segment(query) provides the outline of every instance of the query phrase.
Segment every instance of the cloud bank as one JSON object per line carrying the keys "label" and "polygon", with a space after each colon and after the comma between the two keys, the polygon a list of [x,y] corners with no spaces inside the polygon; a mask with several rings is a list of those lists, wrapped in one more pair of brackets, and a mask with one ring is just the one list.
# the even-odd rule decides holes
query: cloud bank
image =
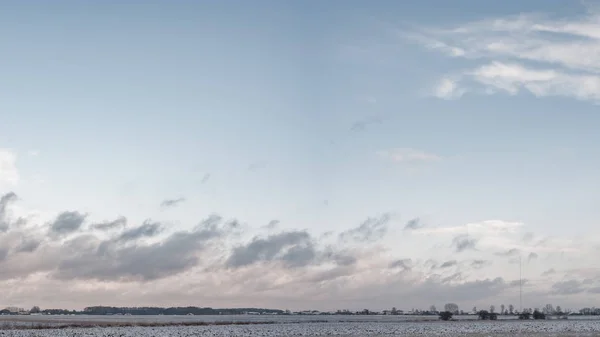
{"label": "cloud bank", "polygon": [[[404,220],[387,212],[371,216],[332,236],[283,227],[276,220],[267,226],[245,227],[234,218],[228,219],[216,214],[200,220],[189,230],[171,230],[162,223],[149,219],[139,224],[130,224],[124,216],[111,220],[95,221],[92,214],[71,210],[61,212],[41,223],[22,220],[15,206],[21,201],[15,193],[4,193],[0,200],[0,285],[11,289],[4,297],[7,302],[24,306],[41,305],[76,307],[99,304],[122,305],[187,305],[190,297],[212,306],[257,306],[332,309],[349,308],[428,307],[431,303],[439,306],[451,301],[468,308],[491,303],[515,301],[516,273],[506,272],[510,258],[521,256],[530,263],[527,286],[536,301],[585,301],[585,297],[598,293],[600,270],[576,269],[577,263],[565,262],[565,252],[571,259],[596,253],[590,241],[587,246],[575,241],[526,234],[521,223],[492,220],[451,227],[428,227],[418,218]],[[402,248],[418,241],[422,249]],[[575,280],[577,273],[585,276],[586,282]],[[528,244],[523,242],[524,235],[530,239]],[[461,234],[467,228],[470,234]],[[394,235],[395,241],[386,240]]]}

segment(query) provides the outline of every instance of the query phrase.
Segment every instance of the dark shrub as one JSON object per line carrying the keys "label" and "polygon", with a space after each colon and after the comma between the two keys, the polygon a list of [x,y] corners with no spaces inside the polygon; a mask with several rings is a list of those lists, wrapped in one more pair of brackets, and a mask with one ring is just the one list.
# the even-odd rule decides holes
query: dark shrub
{"label": "dark shrub", "polygon": [[522,320],[529,320],[531,316],[532,315],[528,312],[524,312],[519,314],[519,319]]}
{"label": "dark shrub", "polygon": [[533,318],[537,320],[540,319],[546,319],[546,315],[543,313],[536,310],[535,310],[533,314]]}
{"label": "dark shrub", "polygon": [[441,320],[447,321],[451,319],[453,315],[453,313],[448,311],[444,311],[439,313],[439,316]]}

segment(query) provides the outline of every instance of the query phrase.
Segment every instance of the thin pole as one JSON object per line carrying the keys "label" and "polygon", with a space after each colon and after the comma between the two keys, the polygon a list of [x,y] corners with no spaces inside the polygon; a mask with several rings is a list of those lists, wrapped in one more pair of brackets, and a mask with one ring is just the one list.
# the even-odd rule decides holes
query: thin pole
{"label": "thin pole", "polygon": [[520,284],[519,282],[520,288],[520,311],[522,314],[522,259],[520,255],[519,262],[519,278]]}

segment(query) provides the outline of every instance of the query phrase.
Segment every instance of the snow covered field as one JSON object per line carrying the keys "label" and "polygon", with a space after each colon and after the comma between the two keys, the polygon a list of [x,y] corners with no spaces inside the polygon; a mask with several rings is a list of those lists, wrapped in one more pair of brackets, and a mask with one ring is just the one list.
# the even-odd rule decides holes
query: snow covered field
{"label": "snow covered field", "polygon": [[577,321],[503,321],[491,322],[473,321],[451,322],[420,322],[416,323],[408,322],[388,323],[366,322],[332,323],[298,323],[255,325],[182,326],[178,327],[129,327],[117,328],[113,327],[33,330],[8,330],[0,331],[0,336],[7,337],[44,337],[48,336],[65,337],[85,336],[92,337],[98,336],[111,337],[143,337],[158,336],[189,337],[196,336],[219,337],[241,337],[332,336],[419,336],[552,336],[560,337],[569,336],[600,336],[600,321]]}

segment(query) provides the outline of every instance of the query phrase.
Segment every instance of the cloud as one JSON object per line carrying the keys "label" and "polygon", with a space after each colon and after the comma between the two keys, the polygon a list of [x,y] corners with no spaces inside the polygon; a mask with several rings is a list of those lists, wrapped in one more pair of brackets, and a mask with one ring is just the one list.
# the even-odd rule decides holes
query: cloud
{"label": "cloud", "polygon": [[465,225],[446,227],[439,227],[419,228],[414,232],[427,235],[432,234],[444,235],[445,234],[467,233],[482,235],[496,235],[516,233],[523,225],[523,223],[519,222],[496,220],[488,220],[479,222],[463,224]]}
{"label": "cloud", "polygon": [[191,231],[179,231],[170,235],[160,242],[149,244],[142,244],[134,240],[149,233],[147,232],[135,232],[138,234],[125,235],[127,240],[123,240],[121,235],[115,239],[101,240],[91,234],[81,235],[66,242],[61,253],[63,257],[56,270],[52,273],[53,277],[61,280],[78,279],[137,281],[152,281],[183,272],[196,266],[200,259],[198,254],[204,251],[214,239],[221,237],[226,234],[226,229],[214,223],[214,217],[211,222],[203,223]]}
{"label": "cloud", "polygon": [[122,216],[112,221],[107,221],[100,223],[93,224],[92,223],[91,228],[102,231],[106,231],[114,229],[121,228],[125,227],[127,224],[127,218],[123,216]]}
{"label": "cloud", "polygon": [[572,295],[580,293],[584,291],[584,290],[580,281],[574,280],[568,280],[570,281],[566,281],[558,282],[552,285],[552,289],[554,294],[561,295]]}
{"label": "cloud", "polygon": [[7,149],[0,149],[0,186],[6,185],[15,186],[19,181],[20,176],[16,165],[16,155],[11,151]]}
{"label": "cloud", "polygon": [[7,212],[7,209],[9,205],[17,200],[17,196],[14,192],[10,192],[0,197],[0,232],[5,232],[9,229],[10,225]]}
{"label": "cloud", "polygon": [[[521,240],[526,229],[521,223],[493,220],[440,228],[423,227],[417,219],[409,236],[401,234],[407,223],[400,224],[399,231],[391,230],[393,218],[390,212],[370,217],[352,227],[338,230],[329,235],[279,226],[270,229],[241,225],[237,219],[226,219],[216,214],[210,215],[188,230],[180,231],[149,220],[135,226],[128,226],[124,217],[102,222],[94,221],[93,215],[76,211],[61,212],[53,221],[29,221],[12,226],[0,234],[0,286],[15,289],[5,295],[7,301],[25,306],[67,299],[79,306],[100,302],[110,294],[115,294],[115,304],[185,305],[190,296],[203,298],[203,304],[219,306],[225,301],[233,305],[263,305],[269,307],[281,307],[329,309],[342,308],[385,308],[399,305],[393,299],[402,298],[405,306],[419,308],[433,303],[437,305],[455,301],[468,307],[485,305],[502,299],[506,303],[514,294],[515,281],[495,277],[506,274],[506,261],[494,253],[518,249],[530,253]],[[581,278],[580,287],[583,291],[572,296],[583,296],[599,285],[588,281],[597,279],[598,270],[584,270],[571,261],[590,260],[579,251],[566,253],[555,258],[551,251],[547,251],[547,257],[536,262],[536,269],[552,266],[568,270],[573,279]],[[565,286],[548,284],[547,277],[537,275],[529,283],[537,292],[528,294],[528,300],[543,300],[548,296],[568,291]],[[574,243],[564,238],[565,243],[549,238],[546,242],[560,251]],[[593,245],[579,245],[593,257],[596,252]],[[449,257],[448,244],[452,240],[451,250],[463,254]],[[15,205],[10,210],[18,215],[24,212]],[[142,289],[165,289],[165,292],[149,292]],[[67,281],[70,287],[68,293],[64,288]],[[46,296],[40,293],[40,288],[46,289]],[[569,298],[573,302],[586,300]]]}
{"label": "cloud", "polygon": [[256,237],[246,245],[236,247],[227,261],[226,265],[231,268],[235,268],[242,267],[254,264],[258,262],[265,262],[278,260],[290,267],[295,267],[308,265],[314,261],[317,255],[315,249],[312,237],[307,232],[301,231],[292,231],[271,235],[266,238]]}
{"label": "cloud", "polygon": [[455,260],[451,260],[443,263],[438,267],[442,269],[444,268],[447,268],[452,267],[457,265],[459,263]]}
{"label": "cloud", "polygon": [[440,156],[422,151],[414,149],[408,148],[393,148],[395,149],[382,150],[378,151],[377,155],[396,163],[419,163],[434,162],[439,161],[442,159]]}
{"label": "cloud", "polygon": [[357,242],[371,242],[376,241],[382,238],[387,232],[388,228],[388,224],[391,220],[391,213],[385,213],[380,216],[376,218],[370,217],[362,223],[357,227],[343,232],[339,234],[339,239],[346,241],[351,240]]}
{"label": "cloud", "polygon": [[207,183],[211,176],[211,174],[210,173],[206,173],[201,180],[201,182],[202,184]]}
{"label": "cloud", "polygon": [[410,271],[412,268],[412,260],[410,259],[400,259],[394,261],[389,264],[389,268],[396,269],[394,268],[399,268],[401,269]]}
{"label": "cloud", "polygon": [[419,229],[424,227],[424,225],[419,218],[413,218],[406,223],[404,227],[404,230],[414,230]]}
{"label": "cloud", "polygon": [[178,205],[186,200],[185,198],[181,197],[182,198],[172,199],[167,199],[161,202],[161,207],[165,208],[177,206]]}
{"label": "cloud", "polygon": [[442,78],[435,87],[433,92],[433,96],[443,99],[451,100],[460,98],[468,91],[464,88],[459,87],[459,81],[455,79],[447,78]]}
{"label": "cloud", "polygon": [[269,229],[273,229],[277,227],[279,225],[280,221],[275,219],[273,220],[272,220],[268,223],[266,227]]}
{"label": "cloud", "polygon": [[31,253],[35,251],[41,245],[41,241],[40,240],[32,239],[23,239],[19,245],[15,249],[17,253]]}
{"label": "cloud", "polygon": [[480,65],[443,78],[433,91],[434,96],[445,99],[457,99],[467,92],[489,94],[503,92],[512,96],[524,91],[539,97],[560,96],[598,103],[600,99],[600,34],[600,15],[596,12],[590,12],[583,16],[557,18],[544,15],[521,14],[513,16],[493,18],[467,23],[448,29],[423,29],[404,34],[406,38],[417,42],[430,49],[444,54],[452,58],[461,58]]}
{"label": "cloud", "polygon": [[527,261],[529,262],[533,260],[538,259],[539,255],[537,253],[533,252],[531,252],[528,256]]}
{"label": "cloud", "polygon": [[163,228],[161,224],[157,222],[152,222],[148,220],[141,225],[137,227],[130,229],[126,230],[118,237],[118,241],[127,241],[136,240],[143,237],[151,237],[156,235],[160,233]]}
{"label": "cloud", "polygon": [[497,253],[495,254],[499,256],[512,257],[518,256],[522,253],[521,252],[519,249],[513,248],[503,252]]}
{"label": "cloud", "polygon": [[451,246],[454,248],[455,252],[459,253],[470,249],[475,249],[475,248],[477,241],[476,239],[471,238],[467,235],[462,234],[464,235],[459,235],[453,238],[453,240]]}
{"label": "cloud", "polygon": [[86,214],[83,214],[76,211],[65,211],[57,216],[50,226],[50,230],[53,234],[60,235],[64,235],[69,234],[76,231],[80,229],[87,216]]}
{"label": "cloud", "polygon": [[471,262],[471,267],[475,269],[480,269],[491,264],[491,261],[483,260],[475,260]]}
{"label": "cloud", "polygon": [[556,270],[553,268],[551,268],[547,270],[542,273],[541,276],[547,276],[551,275],[556,274]]}

